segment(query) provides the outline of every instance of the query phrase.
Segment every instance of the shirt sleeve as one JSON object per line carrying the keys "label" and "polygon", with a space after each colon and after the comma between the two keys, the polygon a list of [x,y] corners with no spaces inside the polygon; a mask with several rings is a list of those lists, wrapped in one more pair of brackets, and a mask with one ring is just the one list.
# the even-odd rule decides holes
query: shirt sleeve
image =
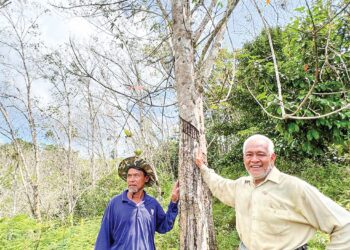
{"label": "shirt sleeve", "polygon": [[156,223],[156,231],[163,234],[171,230],[173,227],[176,217],[178,213],[178,203],[169,202],[171,203],[168,205],[168,209],[166,213],[165,213],[163,209],[158,202],[157,206]]}
{"label": "shirt sleeve", "polygon": [[206,183],[213,194],[216,197],[222,202],[227,205],[234,207],[235,205],[235,201],[236,185],[237,181],[232,180],[224,178],[217,174],[211,169],[205,166],[204,166],[200,168],[203,179]]}
{"label": "shirt sleeve", "polygon": [[330,242],[327,247],[328,250],[350,250],[350,212],[345,209],[329,198],[324,195],[318,190],[314,187],[306,183],[305,183],[300,201],[303,214],[309,222],[313,227],[326,233],[330,235]]}
{"label": "shirt sleeve", "polygon": [[102,220],[100,229],[95,245],[95,250],[109,250],[111,247],[113,243],[112,231],[114,220],[114,218],[112,206],[112,201],[111,201],[105,210]]}

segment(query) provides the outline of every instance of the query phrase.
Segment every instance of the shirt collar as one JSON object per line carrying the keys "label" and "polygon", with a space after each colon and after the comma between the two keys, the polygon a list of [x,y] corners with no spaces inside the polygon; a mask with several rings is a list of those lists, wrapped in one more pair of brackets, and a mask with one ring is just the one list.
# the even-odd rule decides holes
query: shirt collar
{"label": "shirt collar", "polygon": [[279,184],[281,180],[281,172],[274,166],[268,175],[265,181],[269,181],[268,180],[276,183]]}
{"label": "shirt collar", "polygon": [[[127,196],[128,190],[126,189],[122,194],[122,201],[124,202],[128,202],[130,201],[128,197]],[[150,197],[144,189],[144,195],[143,200],[144,202],[148,201]]]}

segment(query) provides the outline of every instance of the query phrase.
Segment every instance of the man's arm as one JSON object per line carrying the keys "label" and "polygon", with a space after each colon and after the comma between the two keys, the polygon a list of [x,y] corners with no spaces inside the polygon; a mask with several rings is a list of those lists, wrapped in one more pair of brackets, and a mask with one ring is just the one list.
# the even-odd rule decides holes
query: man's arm
{"label": "man's arm", "polygon": [[305,216],[312,226],[330,235],[330,242],[326,249],[339,250],[350,250],[350,212],[345,209],[329,198],[324,195],[320,192],[316,188],[309,184],[305,183],[305,185],[301,191],[300,201],[299,206],[302,210],[303,215]]}
{"label": "man's arm", "polygon": [[224,178],[215,173],[213,169],[208,168],[204,163],[203,158],[201,151],[196,156],[195,162],[196,166],[200,169],[201,174],[204,180],[215,197],[216,197],[222,202],[227,205],[234,207],[235,205],[236,182],[236,181]]}
{"label": "man's arm", "polygon": [[158,203],[158,210],[156,216],[156,231],[159,233],[165,233],[171,230],[173,227],[176,217],[178,213],[178,209],[179,191],[179,182],[177,181],[172,189],[171,200],[170,204],[168,205],[168,209],[166,213],[164,211],[160,205]]}

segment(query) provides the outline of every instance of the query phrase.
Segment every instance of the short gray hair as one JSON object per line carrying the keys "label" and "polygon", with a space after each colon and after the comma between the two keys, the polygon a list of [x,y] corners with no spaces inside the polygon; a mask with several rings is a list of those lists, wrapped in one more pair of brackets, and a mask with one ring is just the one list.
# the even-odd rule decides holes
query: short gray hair
{"label": "short gray hair", "polygon": [[245,154],[247,144],[252,141],[258,140],[259,139],[264,141],[268,143],[268,152],[271,156],[272,153],[274,153],[274,145],[273,141],[269,138],[263,135],[259,134],[255,134],[246,139],[243,145],[243,154]]}

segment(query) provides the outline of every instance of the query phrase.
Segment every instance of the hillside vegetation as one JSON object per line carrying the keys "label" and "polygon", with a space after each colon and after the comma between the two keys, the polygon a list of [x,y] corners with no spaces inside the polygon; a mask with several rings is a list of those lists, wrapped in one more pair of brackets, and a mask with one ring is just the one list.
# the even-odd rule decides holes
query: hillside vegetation
{"label": "hillside vegetation", "polygon": [[[97,188],[92,190],[83,197],[79,205],[73,222],[69,221],[49,220],[40,223],[26,215],[18,215],[12,218],[4,218],[0,220],[0,249],[8,250],[27,249],[93,249],[94,244],[99,228],[103,211],[106,204],[111,197],[125,188],[125,183],[117,177],[116,171],[114,172],[99,183]],[[292,163],[278,162],[279,168],[286,171],[290,170],[297,165],[305,165],[305,170],[298,174],[302,178],[316,186],[323,192],[348,209],[350,209],[350,166],[332,163],[324,166],[319,166],[316,162],[305,160],[299,163]],[[239,240],[234,228],[235,224],[235,217],[233,209],[215,200],[214,205],[214,219],[219,249],[234,249],[239,245]],[[161,250],[174,249],[178,249],[178,241],[179,227],[177,222],[172,231],[164,235],[157,234],[156,239],[157,248]],[[163,193],[160,200],[165,210],[169,199],[170,192],[173,181],[163,174],[161,177],[161,185]],[[221,174],[231,179],[244,174],[243,166],[240,163],[232,166],[222,166]],[[328,237],[322,233],[318,232],[310,243],[310,250],[323,250],[328,241]],[[148,192],[158,198],[158,190],[154,188],[149,188]]]}

